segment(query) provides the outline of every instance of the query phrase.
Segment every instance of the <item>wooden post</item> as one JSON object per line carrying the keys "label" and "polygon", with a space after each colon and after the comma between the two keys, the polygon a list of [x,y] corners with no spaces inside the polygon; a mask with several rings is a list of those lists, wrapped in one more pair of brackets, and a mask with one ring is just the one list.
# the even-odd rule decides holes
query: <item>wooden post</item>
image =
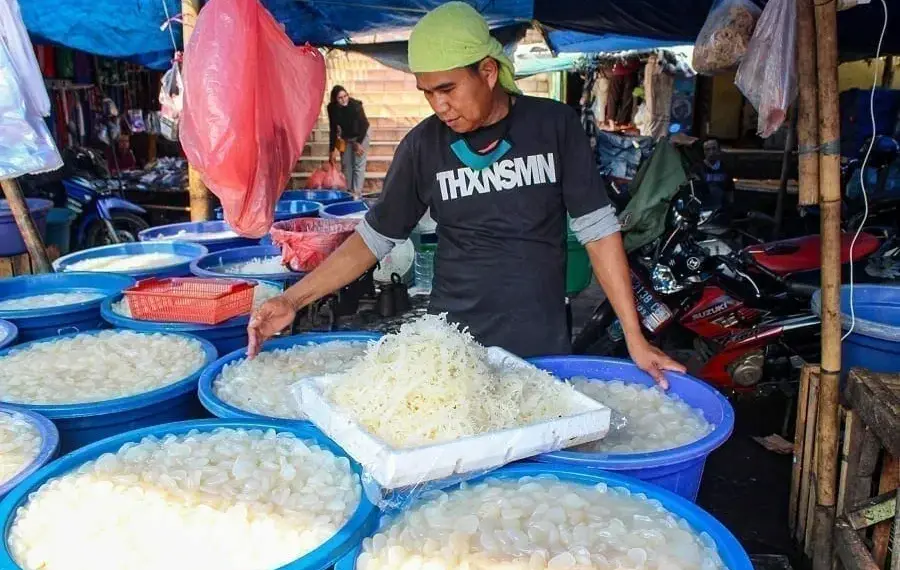
{"label": "wooden post", "polygon": [[[188,174],[188,185],[190,200],[191,221],[206,221],[212,219],[212,195],[203,183],[197,170],[189,165]],[[185,49],[193,30],[201,5],[201,0],[182,0],[183,42]],[[183,65],[188,64],[184,61]]]}
{"label": "wooden post", "polygon": [[796,145],[796,134],[798,118],[796,108],[792,108],[789,112],[788,121],[788,127],[782,159],[782,165],[775,212],[775,224],[773,228],[772,237],[773,241],[779,239],[783,227],[784,211],[784,204],[786,199],[791,161]]}
{"label": "wooden post", "polygon": [[822,306],[821,371],[819,386],[816,505],[813,560],[813,570],[831,570],[833,558],[833,530],[835,518],[839,429],[839,378],[841,367],[841,336],[840,291],[841,269],[840,210],[841,204],[840,137],[838,97],[838,76],[836,2],[815,3],[818,81],[819,119],[819,148],[821,263],[821,302]]}
{"label": "wooden post", "polygon": [[11,210],[32,262],[35,271],[41,273],[52,273],[53,269],[48,257],[43,241],[31,216],[21,189],[13,179],[0,180],[0,185]]}
{"label": "wooden post", "polygon": [[894,55],[889,55],[884,58],[884,66],[882,74],[881,85],[884,88],[890,89],[894,78]]}
{"label": "wooden post", "polygon": [[[872,556],[878,568],[884,568],[887,558],[893,520],[887,520],[877,524],[874,528],[872,538]],[[882,471],[879,478],[878,491],[879,495],[898,490],[900,483],[900,460],[891,456],[889,453],[885,453],[883,458]],[[894,558],[898,557],[895,545]]]}
{"label": "wooden post", "polygon": [[799,171],[799,205],[806,206],[819,204],[819,158],[816,150],[818,143],[818,101],[816,41],[813,0],[797,0],[798,24],[798,84],[799,90],[797,135],[799,143],[798,161]]}

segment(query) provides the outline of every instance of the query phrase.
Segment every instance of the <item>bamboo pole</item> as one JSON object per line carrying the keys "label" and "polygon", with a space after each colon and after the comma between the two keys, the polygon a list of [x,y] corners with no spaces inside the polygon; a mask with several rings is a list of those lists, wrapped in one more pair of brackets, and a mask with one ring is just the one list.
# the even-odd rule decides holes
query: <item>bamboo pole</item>
{"label": "bamboo pole", "polygon": [[837,2],[820,2],[815,4],[818,81],[819,123],[819,192],[821,215],[821,300],[822,308],[821,373],[819,387],[816,505],[813,562],[813,570],[830,570],[833,558],[833,533],[836,499],[839,427],[839,376],[841,368],[841,338],[840,305],[841,253],[840,218],[841,194],[838,91],[837,67],[838,63],[836,10]]}
{"label": "bamboo pole", "polygon": [[[189,164],[188,173],[188,186],[189,190],[191,221],[209,221],[212,217],[212,195],[203,183],[199,172]],[[186,48],[195,25],[197,16],[201,7],[201,0],[182,0],[183,43]]]}
{"label": "bamboo pole", "polygon": [[799,171],[799,205],[806,206],[818,204],[819,198],[819,159],[817,151],[818,139],[818,101],[816,41],[813,0],[797,0],[798,22],[798,82],[799,90],[797,135],[799,143],[798,163]]}
{"label": "bamboo pole", "polygon": [[798,117],[796,108],[792,107],[788,112],[788,129],[782,158],[782,162],[775,214],[775,223],[772,233],[772,241],[779,239],[782,231],[784,219],[784,208],[787,192],[791,161],[796,145],[796,136]]}
{"label": "bamboo pole", "polygon": [[0,180],[0,185],[11,210],[30,257],[35,271],[41,273],[52,273],[53,269],[51,265],[42,239],[28,209],[26,201],[19,185],[12,179]]}

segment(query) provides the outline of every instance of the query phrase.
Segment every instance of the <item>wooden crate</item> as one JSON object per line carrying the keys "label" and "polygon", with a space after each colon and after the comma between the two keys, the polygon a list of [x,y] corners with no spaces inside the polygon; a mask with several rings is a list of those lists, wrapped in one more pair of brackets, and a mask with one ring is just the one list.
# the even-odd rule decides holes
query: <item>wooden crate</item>
{"label": "wooden crate", "polygon": [[[33,267],[31,258],[29,254],[24,253],[16,256],[6,257],[0,257],[0,278],[12,277],[16,276],[33,274],[35,272]],[[48,246],[47,251],[48,257],[51,262],[59,257],[59,250],[54,246]]]}
{"label": "wooden crate", "polygon": [[[845,415],[840,476],[834,539],[836,554],[841,564],[848,570],[862,569],[869,570],[885,569],[900,570],[900,555],[897,551],[900,528],[900,511],[897,507],[897,490],[900,485],[900,374],[881,374],[862,369],[852,369],[849,375],[846,396],[850,408]],[[889,553],[893,533],[894,553]]]}

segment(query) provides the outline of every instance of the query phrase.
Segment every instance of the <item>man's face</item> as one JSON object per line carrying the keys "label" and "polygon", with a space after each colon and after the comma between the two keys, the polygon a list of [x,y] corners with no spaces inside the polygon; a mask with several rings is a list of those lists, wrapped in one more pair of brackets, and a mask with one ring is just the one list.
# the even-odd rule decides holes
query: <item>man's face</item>
{"label": "man's face", "polygon": [[457,133],[466,133],[480,128],[491,114],[493,103],[493,89],[498,79],[498,67],[493,59],[485,59],[479,65],[477,71],[467,67],[439,72],[425,72],[416,74],[418,88],[423,92],[431,107],[440,120]]}
{"label": "man's face", "polygon": [[711,164],[717,162],[721,157],[721,149],[719,143],[716,141],[707,141],[703,146],[704,153],[706,161]]}

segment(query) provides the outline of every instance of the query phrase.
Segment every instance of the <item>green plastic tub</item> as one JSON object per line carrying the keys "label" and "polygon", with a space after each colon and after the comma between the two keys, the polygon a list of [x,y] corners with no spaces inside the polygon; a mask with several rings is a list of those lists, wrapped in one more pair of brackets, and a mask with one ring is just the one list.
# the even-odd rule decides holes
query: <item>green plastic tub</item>
{"label": "green plastic tub", "polygon": [[580,243],[569,227],[567,234],[567,251],[566,274],[566,295],[571,298],[585,289],[590,285],[592,278],[592,270],[587,251]]}

